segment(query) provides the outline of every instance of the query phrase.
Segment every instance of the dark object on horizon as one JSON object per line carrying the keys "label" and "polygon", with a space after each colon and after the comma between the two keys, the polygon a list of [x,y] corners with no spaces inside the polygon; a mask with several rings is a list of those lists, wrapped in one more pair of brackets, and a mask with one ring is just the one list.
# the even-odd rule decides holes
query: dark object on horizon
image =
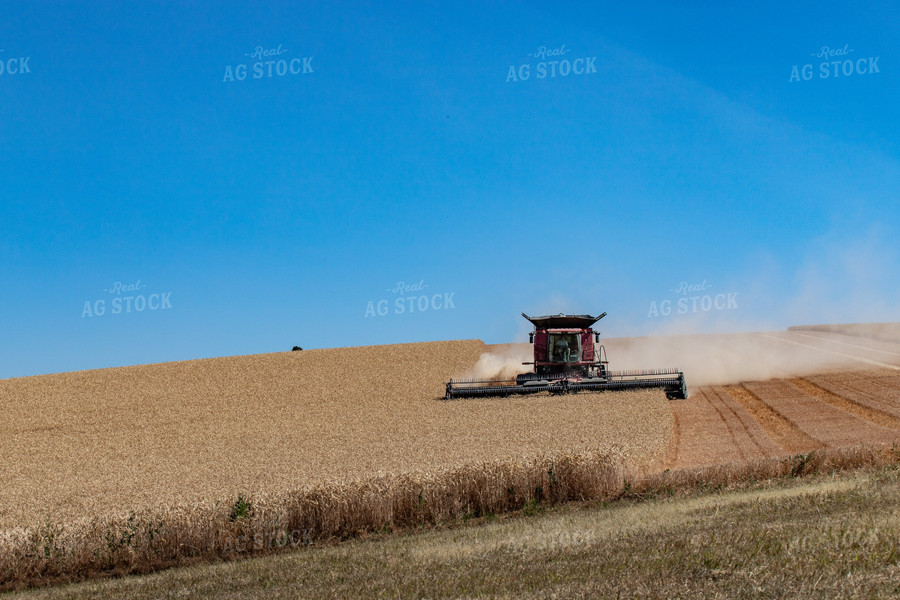
{"label": "dark object on horizon", "polygon": [[292,349],[292,351],[300,351],[304,350],[302,348],[298,346],[294,346]]}

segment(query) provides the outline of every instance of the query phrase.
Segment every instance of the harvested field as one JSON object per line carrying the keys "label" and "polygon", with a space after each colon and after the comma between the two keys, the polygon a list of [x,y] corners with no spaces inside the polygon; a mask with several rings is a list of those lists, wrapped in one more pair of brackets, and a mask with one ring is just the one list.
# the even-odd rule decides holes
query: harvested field
{"label": "harvested field", "polygon": [[755,460],[761,458],[768,458],[782,454],[781,448],[772,439],[761,425],[728,393],[727,388],[718,386],[709,388],[711,393],[718,400],[713,405],[726,423],[735,445],[744,460]]}
{"label": "harvested field", "polygon": [[863,411],[869,414],[868,418],[886,426],[895,428],[900,427],[900,392],[891,381],[899,378],[883,371],[860,373],[825,374],[807,378],[813,384],[830,393],[841,397],[856,405]]}
{"label": "harvested field", "polygon": [[747,383],[745,387],[795,426],[817,441],[826,446],[832,447],[853,445],[863,440],[870,442],[888,442],[897,438],[896,432],[863,420],[853,415],[802,391],[788,382],[775,380],[769,382]]}
{"label": "harvested field", "polygon": [[689,398],[673,405],[678,432],[676,454],[672,468],[678,468],[689,465],[696,466],[729,462],[737,459],[737,453],[728,442],[730,438],[727,427],[718,412],[714,410],[705,389],[701,389],[691,394]]}
{"label": "harvested field", "polygon": [[801,429],[774,409],[744,385],[728,386],[727,391],[768,433],[772,439],[788,453],[806,452],[823,447],[822,443],[812,438]]}
{"label": "harvested field", "polygon": [[884,388],[886,394],[890,394],[890,400],[896,404],[900,404],[900,375],[888,373],[879,373],[875,378],[880,386]]}
{"label": "harvested field", "polygon": [[698,389],[688,400],[672,403],[678,429],[678,445],[673,468],[704,466],[773,457],[785,453],[782,447],[774,441],[759,422],[737,402],[732,398],[724,387],[711,386]]}
{"label": "harvested field", "polygon": [[[732,336],[705,336],[711,346],[685,362],[690,365],[700,358],[708,361],[710,370],[698,377],[689,369],[686,374],[694,395],[688,401],[671,403],[676,421],[676,452],[668,464],[677,467],[696,467],[794,453],[805,453],[826,447],[842,447],[857,443],[900,442],[900,375],[896,366],[900,361],[900,345],[874,337],[844,335],[817,329],[791,328],[788,332],[768,334],[743,334]],[[698,338],[694,336],[673,336],[664,340],[647,341],[648,346],[662,358],[675,359],[678,346],[693,348]],[[612,340],[611,347],[618,343],[627,358],[641,355],[642,339]],[[723,387],[704,385],[712,380],[733,383]],[[881,328],[861,327],[860,331],[872,332]],[[746,376],[764,373],[768,376],[757,378]]]}
{"label": "harvested field", "polygon": [[791,383],[808,394],[816,397],[872,423],[892,429],[900,430],[900,408],[889,400],[885,400],[884,391],[872,382],[849,373],[841,375],[834,374],[792,379]]}
{"label": "harvested field", "polygon": [[62,522],[114,512],[287,491],[317,483],[360,480],[378,473],[425,473],[477,463],[617,447],[639,468],[663,456],[672,435],[673,418],[663,394],[656,391],[560,397],[539,396],[443,402],[443,382],[473,366],[485,346],[477,340],[305,351],[214,359],[0,380],[5,417],[0,424],[0,481],[0,528],[46,521]]}

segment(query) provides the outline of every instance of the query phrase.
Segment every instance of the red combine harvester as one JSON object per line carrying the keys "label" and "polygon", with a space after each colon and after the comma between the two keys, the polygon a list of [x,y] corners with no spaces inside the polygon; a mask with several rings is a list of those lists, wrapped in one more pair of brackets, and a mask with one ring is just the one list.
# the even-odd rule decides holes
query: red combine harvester
{"label": "red combine harvester", "polygon": [[592,330],[594,323],[606,316],[606,312],[596,317],[588,315],[562,315],[531,317],[521,314],[536,327],[529,337],[534,349],[534,361],[526,364],[534,364],[534,372],[517,375],[515,380],[495,380],[483,379],[451,380],[446,385],[446,399],[474,397],[504,396],[545,392],[558,393],[575,393],[581,391],[595,391],[662,388],[669,399],[686,399],[688,395],[684,374],[676,369],[621,371],[609,371],[605,347],[599,344],[599,333]]}

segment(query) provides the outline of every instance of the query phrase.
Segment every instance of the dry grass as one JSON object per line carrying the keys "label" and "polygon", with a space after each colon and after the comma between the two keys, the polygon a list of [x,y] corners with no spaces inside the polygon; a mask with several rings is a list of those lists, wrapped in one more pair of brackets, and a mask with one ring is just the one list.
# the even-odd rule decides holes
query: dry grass
{"label": "dry grass", "polygon": [[457,519],[480,516],[572,500],[606,500],[622,494],[626,489],[625,457],[618,451],[597,451],[474,464],[427,474],[382,474],[358,482],[311,485],[299,490],[244,496],[235,503],[200,503],[149,508],[138,512],[61,524],[0,530],[0,589],[75,580],[98,575],[144,573],[168,567],[252,554],[263,554],[327,539],[343,539],[365,533],[434,524]]}
{"label": "dry grass", "polygon": [[847,445],[842,447],[820,448],[804,453],[689,468],[650,474],[637,480],[635,485],[630,488],[629,494],[635,498],[701,488],[719,488],[744,481],[759,481],[784,477],[796,477],[814,474],[831,473],[860,468],[869,468],[897,464],[900,460],[900,444],[896,441]]}
{"label": "dry grass", "polygon": [[[633,495],[644,500],[612,503],[571,503],[524,518],[477,519],[477,526],[438,528],[415,535],[382,535],[342,544],[323,544],[274,556],[170,570],[147,576],[129,577],[13,594],[11,598],[153,599],[158,598],[459,598],[614,598],[782,598],[884,598],[897,596],[900,479],[896,466],[841,474],[847,468],[898,462],[900,449],[857,448],[822,451],[763,463],[741,471],[733,465],[692,473],[668,473],[657,479],[655,489],[636,484]],[[802,479],[772,477],[818,473],[824,474]]]}
{"label": "dry grass", "polygon": [[[0,481],[0,548],[0,583],[44,581],[112,570],[133,572],[204,558],[229,556],[238,540],[262,535],[264,551],[298,531],[305,537],[339,537],[386,527],[400,527],[537,502],[615,494],[628,470],[633,475],[662,462],[672,435],[673,417],[661,390],[443,402],[444,381],[471,368],[485,346],[476,340],[280,353],[81,372],[0,381],[6,419],[0,425]],[[251,501],[253,511],[233,521],[231,511],[239,495]]]}

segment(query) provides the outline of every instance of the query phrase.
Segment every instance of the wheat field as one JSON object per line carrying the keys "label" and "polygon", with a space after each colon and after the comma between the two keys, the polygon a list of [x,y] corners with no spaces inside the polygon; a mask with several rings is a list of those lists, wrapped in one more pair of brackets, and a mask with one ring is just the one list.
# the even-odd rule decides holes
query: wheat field
{"label": "wheat field", "polygon": [[0,481],[0,528],[94,517],[124,511],[296,489],[315,483],[362,480],[379,473],[424,473],[480,462],[618,447],[636,466],[649,464],[666,450],[674,422],[662,392],[532,397],[443,401],[444,381],[471,368],[485,347],[480,341],[454,341],[305,351],[200,360],[0,380],[5,417],[0,424]]}

